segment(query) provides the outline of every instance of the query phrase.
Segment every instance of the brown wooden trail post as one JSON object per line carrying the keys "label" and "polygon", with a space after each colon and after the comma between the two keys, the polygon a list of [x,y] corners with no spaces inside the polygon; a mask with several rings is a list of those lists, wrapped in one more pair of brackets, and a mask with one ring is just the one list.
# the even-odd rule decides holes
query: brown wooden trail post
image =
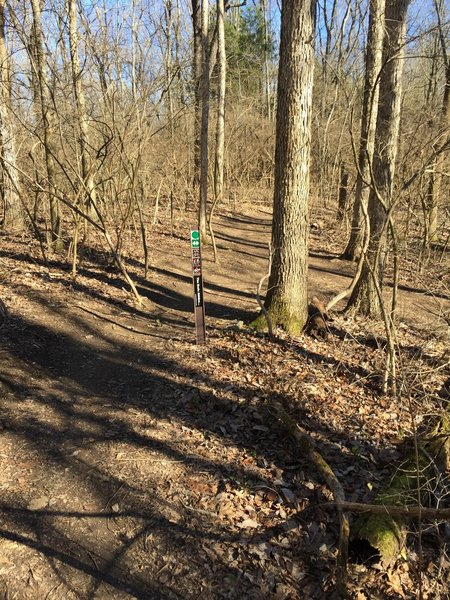
{"label": "brown wooden trail post", "polygon": [[198,229],[192,229],[191,234],[192,270],[193,274],[194,298],[194,310],[196,334],[196,340],[197,344],[206,344],[205,318],[205,310],[203,289],[202,266],[201,256],[200,233]]}

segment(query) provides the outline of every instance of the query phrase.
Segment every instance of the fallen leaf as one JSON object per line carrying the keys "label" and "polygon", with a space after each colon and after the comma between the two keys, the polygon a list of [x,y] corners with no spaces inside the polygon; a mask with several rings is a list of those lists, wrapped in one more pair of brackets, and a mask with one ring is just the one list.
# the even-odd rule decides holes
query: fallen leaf
{"label": "fallen leaf", "polygon": [[245,529],[248,528],[255,528],[259,527],[259,523],[256,521],[252,519],[246,519],[240,523],[238,523],[238,527]]}
{"label": "fallen leaf", "polygon": [[43,496],[34,499],[30,501],[26,508],[29,510],[40,510],[48,506],[49,501],[49,497],[45,496]]}

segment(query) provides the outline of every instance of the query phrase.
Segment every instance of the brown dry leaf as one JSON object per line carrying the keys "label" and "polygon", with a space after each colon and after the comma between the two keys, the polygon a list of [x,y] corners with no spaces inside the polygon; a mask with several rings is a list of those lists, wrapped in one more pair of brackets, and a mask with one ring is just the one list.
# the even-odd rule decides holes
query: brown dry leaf
{"label": "brown dry leaf", "polygon": [[229,502],[222,502],[219,507],[218,513],[222,518],[233,516],[235,513],[235,509],[233,505]]}
{"label": "brown dry leaf", "polygon": [[259,523],[258,522],[254,520],[249,518],[250,519],[246,519],[240,523],[236,524],[238,525],[238,527],[245,529],[251,528],[255,528],[259,527]]}
{"label": "brown dry leaf", "polygon": [[393,591],[397,593],[401,598],[405,598],[405,596],[402,583],[400,578],[398,574],[394,571],[389,569],[388,571],[387,569],[387,574],[389,585]]}
{"label": "brown dry leaf", "polygon": [[257,494],[262,501],[267,502],[273,502],[277,501],[279,497],[277,492],[275,490],[269,489],[264,489],[262,490],[258,490]]}
{"label": "brown dry leaf", "polygon": [[217,482],[212,483],[203,481],[196,479],[190,479],[188,482],[189,487],[194,494],[203,495],[203,494],[216,495],[218,486]]}

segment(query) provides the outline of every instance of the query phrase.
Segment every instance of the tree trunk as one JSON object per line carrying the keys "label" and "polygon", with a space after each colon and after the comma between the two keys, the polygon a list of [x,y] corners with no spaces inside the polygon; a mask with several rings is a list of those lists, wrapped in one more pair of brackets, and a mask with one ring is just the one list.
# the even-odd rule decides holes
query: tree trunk
{"label": "tree trunk", "polygon": [[36,64],[35,68],[38,97],[33,100],[39,104],[39,110],[42,121],[42,140],[44,148],[44,152],[48,184],[48,196],[50,212],[51,234],[51,243],[56,248],[61,247],[61,230],[59,205],[56,196],[56,174],[54,157],[56,154],[56,148],[54,143],[52,106],[53,106],[45,63],[44,55],[41,20],[41,9],[40,0],[31,0],[33,16],[33,44],[31,60],[35,59]]}
{"label": "tree trunk", "polygon": [[348,173],[345,164],[341,164],[340,169],[340,175],[338,197],[338,206],[337,221],[342,222],[344,218],[347,211],[348,189]]}
{"label": "tree trunk", "polygon": [[[428,189],[428,236],[427,243],[436,243],[438,240],[438,218],[442,175],[444,168],[446,157],[446,153],[442,152],[437,156],[430,174]],[[442,24],[441,15],[441,7],[436,0],[434,1],[438,22],[438,35],[445,68],[445,74],[443,98],[439,122],[439,144],[445,133],[450,127],[450,60],[447,53],[447,48],[446,39]]]}
{"label": "tree trunk", "polygon": [[202,0],[202,11],[201,15],[202,35],[202,102],[201,125],[201,160],[200,183],[199,219],[199,229],[202,242],[206,244],[207,238],[207,208],[208,186],[208,169],[209,165],[208,154],[209,107],[209,95],[210,91],[209,78],[209,41],[208,37],[209,31],[209,0]]}
{"label": "tree trunk", "polygon": [[17,155],[11,103],[9,61],[6,44],[5,11],[5,0],[0,0],[0,136],[1,162],[3,174],[2,181],[2,193],[4,205],[4,219],[1,227],[7,230],[22,230],[24,218],[20,195],[20,183],[16,167]]}
{"label": "tree trunk", "polygon": [[316,0],[285,0],[282,5],[280,59],[279,63],[275,163],[275,180],[272,237],[273,257],[265,306],[274,325],[281,325],[288,333],[295,334],[301,331],[307,320],[307,264],[308,208],[312,97],[314,60],[315,15]]}
{"label": "tree trunk", "polygon": [[164,11],[165,23],[164,27],[166,42],[166,46],[164,59],[165,75],[165,90],[167,101],[166,105],[167,117],[170,124],[170,130],[173,137],[174,125],[173,121],[174,109],[172,87],[173,72],[172,59],[173,50],[172,45],[173,13],[173,9],[172,0],[164,0]]}
{"label": "tree trunk", "polygon": [[370,193],[370,167],[373,156],[379,92],[379,77],[381,68],[384,28],[385,0],[370,0],[370,6],[369,27],[367,41],[364,93],[362,109],[361,125],[355,198],[353,208],[350,238],[343,254],[344,258],[354,261],[358,259],[362,251],[364,238],[364,218],[362,206],[367,207]]}
{"label": "tree trunk", "polygon": [[378,319],[382,314],[380,293],[382,288],[383,272],[386,258],[388,213],[392,205],[393,185],[398,145],[401,100],[404,45],[406,33],[406,17],[409,0],[392,0],[386,5],[385,34],[383,53],[383,66],[380,78],[379,104],[374,145],[373,176],[369,199],[369,211],[370,241],[362,270],[349,301],[347,308]]}
{"label": "tree trunk", "polygon": [[193,72],[194,94],[194,163],[193,184],[196,189],[200,184],[201,158],[201,133],[202,111],[201,95],[202,75],[202,23],[201,0],[192,0],[193,45]]}
{"label": "tree trunk", "polygon": [[84,209],[91,218],[95,218],[97,205],[96,198],[96,189],[89,150],[90,144],[89,140],[88,121],[85,98],[82,84],[80,63],[78,51],[79,41],[77,18],[77,4],[76,0],[68,0],[69,32],[69,41],[73,88],[75,98],[80,136],[79,139],[81,158],[82,176],[82,183],[84,187]]}
{"label": "tree trunk", "polygon": [[270,69],[270,40],[269,23],[268,4],[268,0],[260,0],[260,5],[263,21],[264,49],[263,74],[263,93],[264,97],[263,112],[270,120],[272,117],[272,103],[271,92]]}
{"label": "tree trunk", "polygon": [[217,0],[218,60],[218,87],[217,110],[216,139],[214,181],[214,190],[215,202],[222,200],[223,190],[224,150],[225,105],[226,81],[226,53],[225,40],[224,17],[224,0]]}

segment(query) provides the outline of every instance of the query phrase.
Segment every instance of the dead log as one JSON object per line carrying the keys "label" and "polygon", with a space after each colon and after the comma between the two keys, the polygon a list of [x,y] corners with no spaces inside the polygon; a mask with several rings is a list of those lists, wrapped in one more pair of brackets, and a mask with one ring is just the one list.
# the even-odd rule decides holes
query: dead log
{"label": "dead log", "polygon": [[[381,558],[382,562],[388,564],[393,562],[405,551],[408,518],[432,518],[430,510],[421,505],[429,494],[430,485],[449,465],[449,451],[450,417],[444,416],[431,435],[417,441],[417,452],[415,445],[409,450],[405,460],[397,470],[392,478],[377,495],[374,501],[379,510],[371,510],[360,517],[352,528],[351,544],[357,546],[361,544]],[[345,508],[345,502],[342,506],[343,510],[352,510]],[[441,512],[441,517],[447,514]]]}

